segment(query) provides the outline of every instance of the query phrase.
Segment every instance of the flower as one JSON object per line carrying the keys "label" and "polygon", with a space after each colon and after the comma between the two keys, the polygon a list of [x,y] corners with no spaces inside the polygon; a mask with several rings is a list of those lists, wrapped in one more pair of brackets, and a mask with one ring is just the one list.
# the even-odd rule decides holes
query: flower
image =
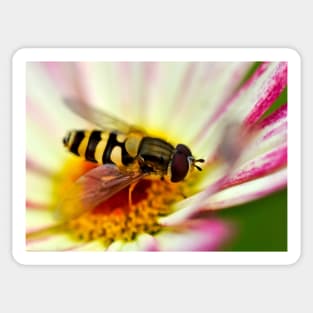
{"label": "flower", "polygon": [[[27,64],[27,197],[26,202],[27,232],[26,236],[27,250],[109,250],[216,250],[234,234],[234,226],[213,216],[208,218],[201,212],[227,208],[259,198],[285,187],[287,183],[287,103],[268,115],[268,110],[287,86],[287,63],[262,63],[247,77],[252,64],[247,62],[218,63],[151,63],[43,62],[35,62]],[[145,178],[135,186],[124,189],[92,210],[60,224],[55,215],[56,208],[78,178],[96,165],[71,154],[62,147],[62,138],[69,129],[94,129],[92,123],[74,114],[65,105],[65,98],[81,100],[81,105],[89,104],[130,123],[146,129],[150,136],[162,138],[174,144],[182,143],[190,147],[194,156],[205,159],[202,172],[195,171],[182,183],[171,183],[158,179]],[[131,205],[128,188],[133,188]]]}

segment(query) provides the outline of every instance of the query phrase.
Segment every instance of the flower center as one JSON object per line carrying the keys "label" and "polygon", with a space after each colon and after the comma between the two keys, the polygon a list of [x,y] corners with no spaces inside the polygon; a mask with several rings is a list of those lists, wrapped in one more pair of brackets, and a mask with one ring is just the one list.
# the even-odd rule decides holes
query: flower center
{"label": "flower center", "polygon": [[[171,213],[171,204],[184,198],[186,185],[183,183],[173,183],[157,178],[140,180],[135,186],[127,187],[93,209],[82,214],[66,223],[65,227],[67,232],[77,239],[85,242],[100,239],[107,245],[117,240],[126,242],[134,240],[139,235],[143,233],[156,234],[163,227],[158,223],[159,217],[167,215]],[[55,193],[59,199],[67,188],[79,177],[95,166],[94,165],[83,161],[76,161],[75,166],[66,166],[62,173],[62,180],[59,180]],[[131,204],[129,201],[129,192],[131,192]]]}

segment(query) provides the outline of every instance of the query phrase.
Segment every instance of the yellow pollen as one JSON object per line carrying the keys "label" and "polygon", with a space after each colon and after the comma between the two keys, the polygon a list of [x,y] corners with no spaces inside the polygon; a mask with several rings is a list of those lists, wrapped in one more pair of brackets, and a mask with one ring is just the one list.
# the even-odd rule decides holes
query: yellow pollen
{"label": "yellow pollen", "polygon": [[[69,221],[64,225],[66,230],[70,235],[78,240],[86,242],[94,240],[102,240],[104,245],[107,246],[111,243],[118,240],[128,242],[136,239],[138,235],[145,233],[153,235],[160,231],[163,226],[158,223],[159,217],[167,215],[171,213],[171,204],[183,199],[186,187],[186,183],[171,183],[165,180],[158,178],[145,179],[136,184],[131,194],[132,204],[129,203],[129,187],[114,195],[106,201],[92,210],[85,213]],[[59,193],[60,198],[64,191],[64,187],[70,185],[69,179],[73,183],[75,179],[91,168],[87,162],[75,160],[75,167],[71,166],[66,166],[62,172],[63,180],[57,182],[57,187],[54,193]],[[78,176],[73,179],[74,175]]]}
{"label": "yellow pollen", "polygon": [[[171,214],[170,204],[183,199],[182,186],[159,180],[144,180],[136,185],[132,195],[133,203],[129,206],[128,199],[128,188],[120,192],[116,195],[93,210],[84,214],[77,218],[71,220],[67,225],[68,230],[79,240],[88,241],[99,239],[103,239],[105,246],[117,240],[128,242],[134,240],[140,234],[144,233],[155,234],[163,227],[158,222],[158,217]],[[115,201],[120,203],[114,204]],[[136,197],[138,201],[134,201]]]}

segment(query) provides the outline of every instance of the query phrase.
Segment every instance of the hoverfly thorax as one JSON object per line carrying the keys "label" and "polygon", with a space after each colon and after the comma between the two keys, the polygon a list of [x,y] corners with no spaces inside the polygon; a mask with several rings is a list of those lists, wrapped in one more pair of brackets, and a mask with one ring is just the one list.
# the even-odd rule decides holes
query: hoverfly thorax
{"label": "hoverfly thorax", "polygon": [[169,169],[170,178],[172,182],[178,182],[183,180],[190,172],[194,167],[198,169],[198,171],[202,169],[195,163],[200,162],[204,162],[204,160],[203,159],[199,159],[195,160],[190,150],[186,145],[182,144],[178,144],[175,149],[172,158]]}

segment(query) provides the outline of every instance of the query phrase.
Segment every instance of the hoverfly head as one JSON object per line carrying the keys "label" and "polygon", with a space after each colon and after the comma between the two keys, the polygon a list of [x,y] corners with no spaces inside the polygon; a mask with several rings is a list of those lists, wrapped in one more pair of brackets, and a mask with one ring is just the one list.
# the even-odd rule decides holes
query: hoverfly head
{"label": "hoverfly head", "polygon": [[194,167],[200,171],[203,170],[195,163],[202,163],[205,161],[202,159],[197,159],[197,160],[193,157],[191,152],[190,150],[186,145],[182,144],[178,144],[175,149],[170,166],[170,177],[172,182],[177,182],[181,181],[187,176],[190,171]]}

